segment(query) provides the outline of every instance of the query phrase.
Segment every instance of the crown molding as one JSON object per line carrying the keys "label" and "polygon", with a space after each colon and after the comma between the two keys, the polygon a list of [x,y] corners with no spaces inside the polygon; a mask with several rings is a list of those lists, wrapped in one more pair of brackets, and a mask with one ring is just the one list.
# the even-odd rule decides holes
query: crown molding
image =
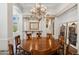
{"label": "crown molding", "polygon": [[[55,16],[59,16],[68,10],[72,8],[78,4],[69,4],[65,5],[66,6],[59,8],[61,9],[58,9],[56,14],[55,15]],[[59,11],[58,12],[58,10],[59,10]]]}

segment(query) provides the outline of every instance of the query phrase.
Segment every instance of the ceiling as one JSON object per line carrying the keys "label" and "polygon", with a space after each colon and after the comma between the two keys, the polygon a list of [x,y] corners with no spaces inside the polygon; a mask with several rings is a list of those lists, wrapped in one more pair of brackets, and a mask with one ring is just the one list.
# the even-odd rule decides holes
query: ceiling
{"label": "ceiling", "polygon": [[[61,10],[63,6],[64,7],[66,5],[68,5],[68,3],[40,3],[43,5],[48,8],[47,9],[48,14],[55,15],[56,13],[57,12],[58,12],[61,7]],[[30,15],[31,14],[30,10],[34,7],[36,3],[16,3],[16,5],[18,5],[23,12],[23,15]]]}

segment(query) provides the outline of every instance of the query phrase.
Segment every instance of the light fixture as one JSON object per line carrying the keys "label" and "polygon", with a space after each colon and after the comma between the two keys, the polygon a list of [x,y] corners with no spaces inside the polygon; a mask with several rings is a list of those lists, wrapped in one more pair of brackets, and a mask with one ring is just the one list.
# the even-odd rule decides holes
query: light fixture
{"label": "light fixture", "polygon": [[44,5],[42,5],[39,3],[35,5],[36,6],[31,9],[31,14],[32,12],[33,16],[37,17],[35,18],[38,19],[39,21],[43,18],[42,17],[46,15],[47,9]]}

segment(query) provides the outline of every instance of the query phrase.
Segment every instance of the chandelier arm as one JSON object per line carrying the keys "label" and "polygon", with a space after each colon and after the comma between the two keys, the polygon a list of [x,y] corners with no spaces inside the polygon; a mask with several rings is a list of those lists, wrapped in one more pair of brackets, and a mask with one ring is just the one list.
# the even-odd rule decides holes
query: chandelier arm
{"label": "chandelier arm", "polygon": [[38,19],[42,19],[43,16],[45,16],[47,10],[46,7],[45,7],[39,3],[40,4],[35,4],[37,5],[33,8],[32,8],[31,12],[34,16],[35,15],[36,18]]}

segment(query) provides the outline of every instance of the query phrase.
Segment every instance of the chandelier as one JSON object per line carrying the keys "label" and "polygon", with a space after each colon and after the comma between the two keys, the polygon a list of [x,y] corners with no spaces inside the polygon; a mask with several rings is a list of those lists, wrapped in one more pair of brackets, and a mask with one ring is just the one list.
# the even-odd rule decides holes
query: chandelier
{"label": "chandelier", "polygon": [[46,15],[47,9],[44,5],[42,5],[39,3],[35,5],[36,6],[31,9],[31,14],[32,12],[33,16],[37,17],[35,18],[38,19],[40,21],[42,18],[43,17]]}

